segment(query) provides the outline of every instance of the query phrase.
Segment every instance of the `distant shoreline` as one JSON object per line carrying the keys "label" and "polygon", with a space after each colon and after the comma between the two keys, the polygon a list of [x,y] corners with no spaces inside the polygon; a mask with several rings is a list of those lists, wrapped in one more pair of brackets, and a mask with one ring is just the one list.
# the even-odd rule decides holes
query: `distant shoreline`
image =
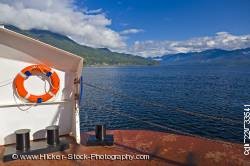
{"label": "distant shoreline", "polygon": [[99,68],[100,66],[100,68],[104,67],[108,67],[112,68],[117,67],[149,67],[156,66],[160,66],[160,64],[148,65],[138,65],[134,64],[126,65],[88,65],[84,64],[84,67],[88,67]]}
{"label": "distant shoreline", "polygon": [[195,67],[193,68],[198,67],[227,67],[231,68],[238,67],[236,68],[240,67],[244,67],[243,68],[249,65],[245,64],[239,64],[241,65],[237,64],[167,64],[169,65],[163,64],[147,65],[131,65],[133,64],[129,65],[86,65],[85,63],[84,68],[88,67],[86,68],[123,68],[130,67],[134,68],[145,67]]}

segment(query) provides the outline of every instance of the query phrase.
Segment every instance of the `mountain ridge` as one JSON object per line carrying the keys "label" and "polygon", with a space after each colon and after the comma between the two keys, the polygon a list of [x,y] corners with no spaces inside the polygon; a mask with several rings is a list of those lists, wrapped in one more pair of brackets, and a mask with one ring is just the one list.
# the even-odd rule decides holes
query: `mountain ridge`
{"label": "mountain ridge", "polygon": [[157,60],[163,65],[181,65],[188,64],[192,65],[197,64],[217,64],[240,65],[250,64],[250,48],[245,48],[241,49],[230,50],[216,49],[212,49],[199,52],[195,52],[181,53],[165,55],[152,58],[151,59]]}
{"label": "mountain ridge", "polygon": [[34,29],[28,30],[22,30],[14,26],[10,25],[5,25],[5,28],[22,34],[33,38],[43,42],[59,48],[77,55],[83,57],[88,65],[100,66],[113,65],[121,66],[128,65],[156,65],[159,63],[151,59],[147,59],[139,56],[129,54],[113,52],[111,51],[107,48],[93,48],[88,46],[82,45],[79,44],[68,37],[60,34],[45,30]]}

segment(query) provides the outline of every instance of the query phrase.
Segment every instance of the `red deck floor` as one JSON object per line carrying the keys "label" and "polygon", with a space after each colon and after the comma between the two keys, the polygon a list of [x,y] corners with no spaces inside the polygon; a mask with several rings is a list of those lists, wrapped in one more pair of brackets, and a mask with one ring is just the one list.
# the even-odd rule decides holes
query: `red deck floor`
{"label": "red deck floor", "polygon": [[[6,165],[10,166],[19,165],[31,166],[32,165],[38,166],[55,165],[62,166],[67,165],[71,166],[80,165],[99,165],[103,166],[110,165],[137,165],[141,166],[148,165],[175,165],[180,166],[184,165],[219,166],[250,166],[250,156],[245,156],[243,153],[243,145],[211,140],[200,138],[172,134],[160,132],[137,130],[116,130],[107,132],[114,134],[115,142],[114,146],[96,147],[87,147],[83,145],[77,145],[73,143],[70,145],[70,149],[63,152],[52,153],[58,155],[66,155],[71,154],[84,155],[97,154],[102,155],[106,154],[117,155],[123,155],[127,154],[132,155],[142,155],[146,154],[150,155],[150,160],[122,160],[124,161],[116,160],[66,160],[24,160],[26,161],[17,160],[4,163],[0,160],[0,166]],[[82,140],[84,141],[88,133],[82,133]],[[4,148],[3,145],[0,149],[0,154],[3,154]]]}

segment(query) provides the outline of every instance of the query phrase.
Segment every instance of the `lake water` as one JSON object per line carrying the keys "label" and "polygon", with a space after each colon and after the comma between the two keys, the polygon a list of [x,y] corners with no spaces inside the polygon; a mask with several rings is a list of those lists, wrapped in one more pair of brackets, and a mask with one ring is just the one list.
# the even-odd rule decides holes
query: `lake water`
{"label": "lake water", "polygon": [[[116,112],[123,112],[139,119],[151,122],[189,133],[215,139],[222,139],[234,142],[243,142],[243,104],[250,104],[250,67],[226,67],[204,66],[157,66],[155,67],[116,67],[84,68],[83,77],[84,82],[92,84],[107,90],[105,91],[84,85],[84,92],[80,116],[82,131],[89,131],[94,129],[94,125],[98,123],[105,123],[108,129],[141,129],[154,130],[166,132],[171,132],[163,129],[117,114]],[[242,124],[228,123],[218,120],[193,116],[177,110],[202,113],[213,116],[223,117],[235,120]],[[113,94],[113,92],[130,96],[130,98]],[[151,105],[151,103],[159,103],[160,106]]]}

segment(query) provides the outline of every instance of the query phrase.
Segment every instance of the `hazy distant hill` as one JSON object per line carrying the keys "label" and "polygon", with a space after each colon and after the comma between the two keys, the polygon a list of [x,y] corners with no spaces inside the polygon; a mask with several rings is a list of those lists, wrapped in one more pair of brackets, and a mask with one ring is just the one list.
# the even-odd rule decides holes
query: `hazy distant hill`
{"label": "hazy distant hill", "polygon": [[250,48],[245,48],[247,49],[240,49],[229,51],[218,49],[213,49],[200,52],[181,53],[177,54],[165,55],[161,57],[157,57],[152,59],[160,59],[160,63],[166,65],[172,65],[193,64],[217,64],[238,65],[250,65]]}
{"label": "hazy distant hill", "polygon": [[65,50],[80,56],[84,57],[88,65],[154,65],[158,63],[156,61],[133,55],[120,53],[113,52],[106,48],[92,48],[87,46],[81,45],[75,42],[69,38],[65,36],[55,33],[49,31],[33,29],[34,30],[22,30],[13,26],[5,26],[5,28],[6,28],[31,37],[54,46]]}

